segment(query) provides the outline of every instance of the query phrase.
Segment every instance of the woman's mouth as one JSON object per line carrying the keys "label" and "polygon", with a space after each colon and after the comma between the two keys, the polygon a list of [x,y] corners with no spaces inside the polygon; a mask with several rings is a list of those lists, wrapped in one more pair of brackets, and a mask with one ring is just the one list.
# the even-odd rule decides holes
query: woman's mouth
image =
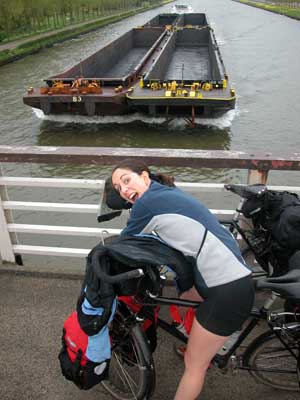
{"label": "woman's mouth", "polygon": [[129,201],[133,203],[138,199],[138,193],[132,193],[128,198]]}

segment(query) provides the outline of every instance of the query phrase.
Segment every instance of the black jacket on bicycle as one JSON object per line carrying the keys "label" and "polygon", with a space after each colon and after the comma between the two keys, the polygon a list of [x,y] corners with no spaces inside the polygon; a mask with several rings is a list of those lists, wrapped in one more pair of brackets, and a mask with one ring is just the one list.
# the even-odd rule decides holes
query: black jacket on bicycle
{"label": "black jacket on bicycle", "polygon": [[[98,332],[108,321],[110,317],[112,305],[114,300],[117,295],[134,295],[138,292],[142,292],[147,289],[151,291],[157,291],[159,284],[159,279],[157,267],[165,265],[170,267],[176,273],[176,281],[178,289],[181,292],[188,290],[193,286],[194,282],[192,258],[186,257],[180,252],[172,248],[165,244],[157,238],[149,236],[142,236],[134,237],[120,236],[113,241],[110,245],[105,246],[100,244],[94,247],[88,256],[87,261],[86,275],[83,284],[82,294],[79,300],[77,309],[79,321],[82,328],[88,335],[92,335]],[[115,284],[108,283],[101,279],[97,270],[99,268],[105,273],[109,275],[116,275],[133,269],[142,268],[145,274],[143,278],[126,280],[121,283]],[[81,311],[81,306],[85,296],[93,307],[102,307],[104,311],[101,316],[84,315]]]}

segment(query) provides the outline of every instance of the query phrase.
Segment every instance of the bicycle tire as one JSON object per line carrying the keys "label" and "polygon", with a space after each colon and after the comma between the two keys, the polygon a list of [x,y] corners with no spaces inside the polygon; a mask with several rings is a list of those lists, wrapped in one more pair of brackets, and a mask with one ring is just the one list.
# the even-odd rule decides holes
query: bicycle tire
{"label": "bicycle tire", "polygon": [[[277,389],[292,391],[300,391],[297,375],[298,362],[288,351],[272,331],[267,331],[256,338],[248,347],[243,356],[243,366],[247,368],[249,372],[254,378],[257,381]],[[292,348],[299,354],[299,348],[297,343],[295,342]]]}
{"label": "bicycle tire", "polygon": [[299,388],[300,391],[300,351],[299,353],[298,360],[297,372],[297,376]]}
{"label": "bicycle tire", "polygon": [[[126,316],[123,314],[126,307],[123,303],[121,306],[122,310],[118,306],[111,328],[112,354],[109,369],[108,379],[101,382],[105,390],[114,398],[118,400],[138,400],[147,399],[153,393],[155,385],[155,370],[153,360],[145,334],[137,323],[130,326],[126,324]],[[130,313],[130,310],[125,313]]]}

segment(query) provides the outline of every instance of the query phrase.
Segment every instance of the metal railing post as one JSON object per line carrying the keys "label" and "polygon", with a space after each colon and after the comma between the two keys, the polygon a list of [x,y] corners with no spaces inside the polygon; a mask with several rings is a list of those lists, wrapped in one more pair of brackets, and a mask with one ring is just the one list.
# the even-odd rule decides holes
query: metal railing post
{"label": "metal railing post", "polygon": [[[17,264],[22,266],[22,259],[21,255],[14,255],[13,244],[18,244],[18,238],[16,232],[9,233],[8,228],[8,223],[14,223],[12,211],[8,210],[4,210],[2,202],[9,200],[6,186],[0,184],[0,254],[2,262],[18,263]],[[3,176],[2,166],[0,164],[0,176]]]}
{"label": "metal railing post", "polygon": [[0,190],[0,254],[2,262],[6,262],[15,263],[15,257],[12,244],[10,235],[8,231],[7,222],[5,212],[3,208],[1,196],[2,187]]}
{"label": "metal railing post", "polygon": [[255,170],[251,169],[249,170],[248,171],[248,176],[247,183],[250,184],[265,184],[267,183],[268,173],[270,171],[266,170]]}

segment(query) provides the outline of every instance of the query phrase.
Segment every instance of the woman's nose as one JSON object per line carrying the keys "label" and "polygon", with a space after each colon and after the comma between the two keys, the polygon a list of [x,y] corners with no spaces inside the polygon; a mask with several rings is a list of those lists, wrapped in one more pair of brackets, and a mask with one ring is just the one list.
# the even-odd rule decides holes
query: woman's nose
{"label": "woman's nose", "polygon": [[126,185],[121,184],[120,187],[120,193],[126,194],[127,190],[128,189]]}

